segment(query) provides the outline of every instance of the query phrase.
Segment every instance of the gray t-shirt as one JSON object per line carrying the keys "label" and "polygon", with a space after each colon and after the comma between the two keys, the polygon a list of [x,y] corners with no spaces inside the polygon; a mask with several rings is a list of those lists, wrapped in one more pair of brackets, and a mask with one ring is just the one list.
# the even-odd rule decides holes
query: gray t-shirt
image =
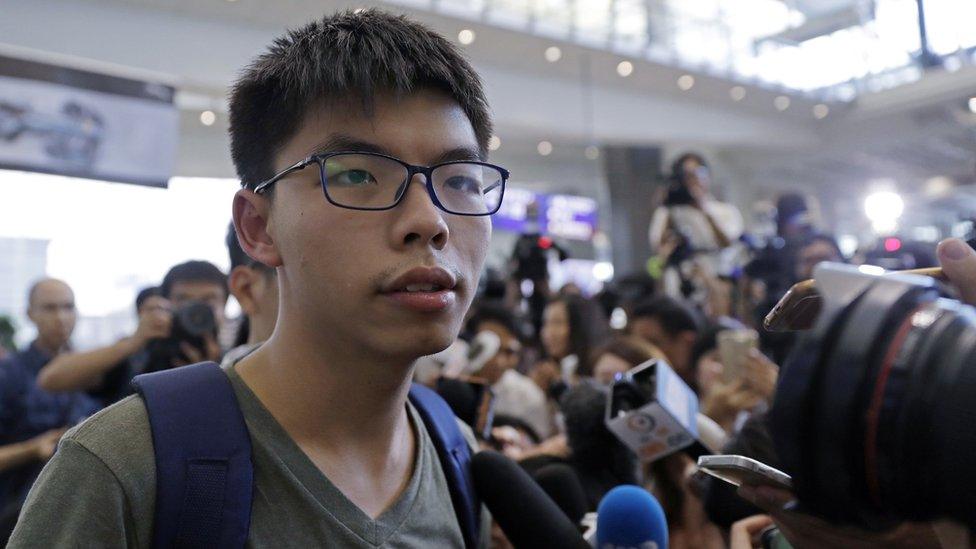
{"label": "gray t-shirt", "polygon": [[[448,486],[432,442],[416,410],[408,404],[418,443],[418,456],[408,485],[395,503],[374,520],[357,507],[321,473],[241,379],[232,366],[224,369],[230,378],[252,439],[255,484],[248,547],[464,547],[461,532],[451,503]],[[148,416],[142,398],[134,395],[95,415],[67,433],[30,492],[8,547],[151,547],[156,489],[154,453]],[[487,540],[488,524],[482,519],[482,539]]]}

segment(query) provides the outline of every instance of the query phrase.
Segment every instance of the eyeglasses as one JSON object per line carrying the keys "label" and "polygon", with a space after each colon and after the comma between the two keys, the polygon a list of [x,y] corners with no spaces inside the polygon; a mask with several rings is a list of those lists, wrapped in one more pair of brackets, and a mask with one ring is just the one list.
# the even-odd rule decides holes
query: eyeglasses
{"label": "eyeglasses", "polygon": [[319,166],[320,180],[326,199],[334,205],[350,209],[376,211],[392,209],[398,205],[405,195],[410,182],[415,174],[424,174],[428,193],[433,203],[447,213],[469,216],[484,216],[494,214],[500,206],[509,172],[501,167],[477,161],[453,161],[430,166],[414,166],[393,157],[377,153],[359,152],[330,152],[312,155],[259,184],[253,189],[258,195],[266,192],[272,185],[292,172],[303,169],[314,163]]}

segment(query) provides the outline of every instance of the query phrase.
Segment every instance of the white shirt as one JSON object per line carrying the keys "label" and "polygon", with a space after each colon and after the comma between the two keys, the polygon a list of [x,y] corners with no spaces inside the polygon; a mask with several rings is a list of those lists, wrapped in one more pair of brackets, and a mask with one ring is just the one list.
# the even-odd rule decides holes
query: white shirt
{"label": "white shirt", "polygon": [[712,218],[717,226],[724,234],[729,241],[733,242],[741,236],[743,231],[743,218],[736,207],[710,198],[703,204],[703,210],[688,205],[662,206],[656,209],[652,218],[649,229],[649,238],[652,251],[656,252],[669,225],[679,230],[689,240],[689,244],[693,249],[701,251],[718,251],[721,247],[705,214]]}
{"label": "white shirt", "polygon": [[508,370],[502,376],[491,388],[495,396],[494,407],[495,413],[516,417],[528,423],[543,440],[550,436],[552,429],[545,393],[529,378],[513,370]]}

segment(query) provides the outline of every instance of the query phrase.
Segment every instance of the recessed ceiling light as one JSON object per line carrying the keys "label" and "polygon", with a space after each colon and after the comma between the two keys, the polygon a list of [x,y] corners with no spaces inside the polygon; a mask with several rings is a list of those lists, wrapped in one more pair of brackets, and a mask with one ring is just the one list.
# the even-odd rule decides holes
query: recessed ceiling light
{"label": "recessed ceiling light", "polygon": [[584,151],[584,156],[590,160],[594,160],[598,159],[600,155],[600,151],[598,147],[594,145],[586,147]]}
{"label": "recessed ceiling light", "polygon": [[553,145],[548,141],[542,141],[538,144],[537,149],[538,153],[543,156],[547,156],[551,154],[553,150]]}
{"label": "recessed ceiling light", "polygon": [[693,76],[688,74],[686,74],[679,77],[677,81],[677,85],[681,90],[686,91],[690,90],[694,86],[695,80]]}
{"label": "recessed ceiling light", "polygon": [[632,63],[628,61],[621,61],[617,66],[617,73],[622,77],[626,77],[633,73],[634,68]]}
{"label": "recessed ceiling light", "polygon": [[780,111],[784,111],[789,108],[791,101],[789,97],[784,95],[780,95],[774,99],[774,105],[776,109]]}
{"label": "recessed ceiling light", "polygon": [[735,86],[730,89],[729,93],[732,100],[736,101],[740,101],[745,98],[746,94],[746,89],[742,86]]}
{"label": "recessed ceiling light", "polygon": [[558,61],[561,59],[562,53],[560,48],[555,46],[551,46],[546,49],[544,54],[546,61],[553,63]]}
{"label": "recessed ceiling light", "polygon": [[458,40],[461,44],[465,45],[469,45],[474,42],[476,36],[473,30],[467,29],[462,29],[458,34]]}
{"label": "recessed ceiling light", "polygon": [[206,110],[201,113],[199,118],[202,124],[206,126],[210,126],[214,124],[216,119],[216,116],[214,112],[210,110]]}
{"label": "recessed ceiling light", "polygon": [[501,145],[501,139],[497,136],[492,136],[489,140],[488,145],[489,151],[495,151],[499,149]]}
{"label": "recessed ceiling light", "polygon": [[822,119],[826,117],[829,113],[830,109],[826,104],[818,104],[813,107],[813,115],[818,119]]}
{"label": "recessed ceiling light", "polygon": [[976,97],[973,97],[968,100],[968,107],[971,112],[976,113]]}

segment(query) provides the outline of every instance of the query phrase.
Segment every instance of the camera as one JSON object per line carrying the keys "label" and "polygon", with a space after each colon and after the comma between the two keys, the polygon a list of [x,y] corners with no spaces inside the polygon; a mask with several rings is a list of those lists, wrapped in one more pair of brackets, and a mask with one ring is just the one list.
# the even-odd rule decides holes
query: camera
{"label": "camera", "polygon": [[206,355],[206,336],[217,337],[216,319],[210,306],[199,302],[191,302],[174,311],[169,338],[151,340],[147,346],[149,357],[145,371],[146,373],[169,369],[173,367],[175,361],[191,362],[190,358],[186,356],[181,347],[181,343],[186,343],[200,350],[201,354]]}
{"label": "camera", "polygon": [[798,499],[804,508],[832,522],[880,529],[902,521],[925,521],[946,516],[976,528],[976,471],[971,462],[976,453],[976,326],[976,310],[953,299],[935,279],[917,275],[873,272],[874,268],[825,263],[815,269],[816,286],[824,300],[813,328],[805,333],[783,367],[770,416],[771,435],[784,469],[792,475]]}

